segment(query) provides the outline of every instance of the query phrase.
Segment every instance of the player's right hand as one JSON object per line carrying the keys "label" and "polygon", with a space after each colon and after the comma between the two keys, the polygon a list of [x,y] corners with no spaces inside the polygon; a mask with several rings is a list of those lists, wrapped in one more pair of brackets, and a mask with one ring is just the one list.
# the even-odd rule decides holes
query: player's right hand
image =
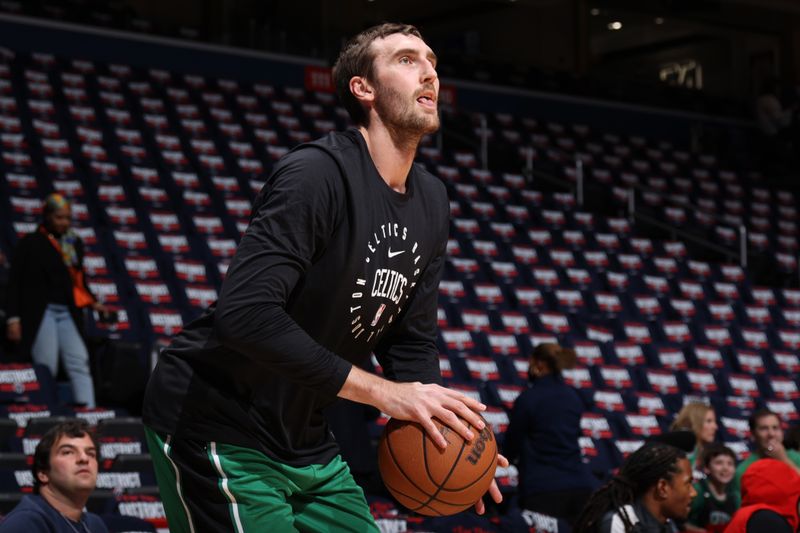
{"label": "player's right hand", "polygon": [[7,332],[6,334],[9,341],[16,343],[20,342],[22,337],[21,326],[19,321],[8,323],[7,328]]}
{"label": "player's right hand", "polygon": [[[494,478],[487,492],[496,504],[500,504],[503,500],[502,494],[495,479]],[[485,513],[486,508],[482,498],[476,502],[474,507],[477,514],[481,515]],[[509,467],[509,462],[507,458],[500,454],[497,454],[497,466],[505,468]]]}
{"label": "player's right hand", "polygon": [[[478,401],[457,391],[451,390],[436,384],[423,384],[419,382],[401,383],[387,381],[382,399],[378,408],[391,417],[416,422],[421,424],[432,440],[442,449],[447,446],[447,441],[437,428],[432,419],[437,419],[454,430],[466,440],[471,441],[486,425],[478,412],[486,410],[486,406]],[[478,432],[473,432],[466,426],[465,421]]]}

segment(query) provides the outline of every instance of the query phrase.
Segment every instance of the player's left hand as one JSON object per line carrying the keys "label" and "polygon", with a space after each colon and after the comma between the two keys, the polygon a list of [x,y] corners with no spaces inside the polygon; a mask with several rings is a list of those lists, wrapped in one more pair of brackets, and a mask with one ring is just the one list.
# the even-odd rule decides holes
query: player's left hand
{"label": "player's left hand", "polygon": [[[503,499],[502,495],[496,482],[493,478],[490,488],[488,489],[488,493],[492,498],[495,503],[501,503]],[[485,506],[483,499],[479,499],[476,503],[474,507],[477,514],[481,515],[485,513]],[[498,454],[497,461],[498,466],[505,468],[509,466],[509,461],[502,455]]]}

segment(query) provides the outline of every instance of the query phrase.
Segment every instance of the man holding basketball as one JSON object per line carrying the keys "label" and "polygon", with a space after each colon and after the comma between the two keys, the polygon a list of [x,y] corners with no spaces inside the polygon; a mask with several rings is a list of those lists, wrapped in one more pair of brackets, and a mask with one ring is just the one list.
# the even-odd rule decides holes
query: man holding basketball
{"label": "man holding basketball", "polygon": [[[441,447],[447,444],[431,420],[439,419],[469,440],[474,436],[459,417],[480,430],[484,424],[476,412],[486,408],[478,402],[442,387],[435,342],[438,285],[445,259],[449,206],[443,184],[413,162],[420,138],[438,129],[436,57],[412,25],[385,24],[363,31],[346,44],[333,68],[338,94],[358,127],[297,147],[278,163],[256,200],[250,222],[230,266],[217,303],[183,330],[162,354],[146,391],[143,418],[171,531],[311,531],[376,531],[362,491],[354,482],[323,419],[321,409],[339,397],[375,406],[391,417],[419,422]],[[390,381],[358,368],[374,351]],[[494,483],[489,494],[499,502],[500,493]]]}

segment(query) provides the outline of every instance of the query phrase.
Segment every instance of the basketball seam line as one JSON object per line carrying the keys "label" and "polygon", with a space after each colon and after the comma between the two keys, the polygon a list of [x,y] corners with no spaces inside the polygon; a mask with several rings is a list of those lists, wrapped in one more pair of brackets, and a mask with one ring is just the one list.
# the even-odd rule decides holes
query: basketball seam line
{"label": "basketball seam line", "polygon": [[[389,454],[398,470],[409,483],[420,492],[426,496],[429,496],[426,491],[421,488],[405,471],[395,456],[391,440],[387,435],[386,443]],[[393,489],[402,494],[410,499],[420,503],[420,505],[414,509],[410,508],[410,510],[414,511],[423,507],[427,507],[441,516],[441,513],[421,500],[419,500],[396,489]],[[423,431],[423,440],[424,438],[424,429]],[[423,454],[424,452],[424,446],[423,448]]]}
{"label": "basketball seam line", "polygon": [[[449,472],[441,484],[437,483],[433,478],[429,469],[427,459],[427,448],[425,445],[425,431],[421,428],[423,455],[426,473],[431,483],[438,488],[433,495],[428,495],[427,491],[423,489],[405,472],[395,456],[391,440],[387,438],[386,441],[387,449],[391,458],[398,470],[409,483],[422,494],[429,497],[427,501],[420,500],[393,487],[397,493],[419,504],[416,508],[409,507],[410,510],[417,511],[424,507],[429,509],[440,516],[446,516],[428,504],[434,501],[452,507],[459,507],[466,508],[473,504],[456,503],[436,498],[442,492],[452,492],[456,490],[464,490],[474,485],[483,479],[486,474],[497,460],[498,451],[496,448],[493,455],[494,461],[490,461],[488,465],[476,480],[469,484],[458,489],[447,489],[442,486],[447,483],[452,475],[460,459],[467,444],[465,440]],[[468,424],[469,428],[473,427]]]}
{"label": "basketball seam line", "polygon": [[[442,490],[442,486],[447,483],[447,482],[452,475],[462,455],[468,441],[462,439],[463,441],[461,448],[452,465],[449,472],[441,483],[437,483],[434,481],[429,469],[427,459],[427,448],[425,445],[425,433],[423,432],[423,452],[426,474],[427,472],[429,478],[437,486],[437,490],[429,498],[425,505],[436,499],[436,497]],[[468,428],[469,430],[472,426],[468,423]],[[471,504],[466,504],[467,508]]]}
{"label": "basketball seam line", "polygon": [[469,484],[462,487],[449,489],[443,488],[441,489],[446,492],[451,491],[459,491],[464,490],[472,486],[480,481],[484,476],[493,466],[497,459],[497,455],[498,453],[496,448],[495,452],[493,457],[494,461],[491,461],[477,479]]}

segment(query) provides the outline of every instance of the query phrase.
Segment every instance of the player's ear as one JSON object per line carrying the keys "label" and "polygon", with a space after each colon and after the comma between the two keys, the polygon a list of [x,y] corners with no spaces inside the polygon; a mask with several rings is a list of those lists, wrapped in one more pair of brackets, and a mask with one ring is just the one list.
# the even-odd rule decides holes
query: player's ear
{"label": "player's ear", "polygon": [[41,485],[47,484],[49,481],[49,477],[47,473],[42,471],[38,471],[37,474],[37,478]]}
{"label": "player's ear", "polygon": [[657,500],[664,500],[667,498],[669,491],[669,482],[664,478],[660,478],[656,485],[655,491],[655,495]]}
{"label": "player's ear", "polygon": [[355,76],[350,79],[349,86],[351,92],[355,98],[361,101],[370,101],[374,100],[375,94],[374,88],[365,77]]}

